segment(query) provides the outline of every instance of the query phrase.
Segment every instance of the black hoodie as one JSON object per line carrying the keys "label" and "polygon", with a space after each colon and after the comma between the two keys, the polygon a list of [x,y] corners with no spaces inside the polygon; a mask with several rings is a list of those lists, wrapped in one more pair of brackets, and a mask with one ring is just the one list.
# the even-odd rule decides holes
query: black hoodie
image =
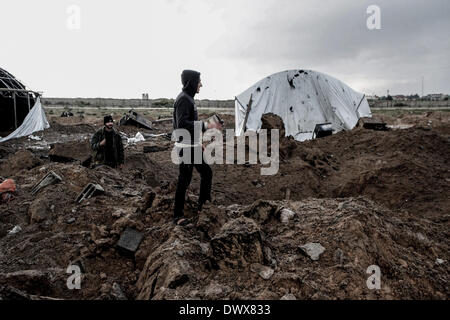
{"label": "black hoodie", "polygon": [[[175,102],[174,105],[173,119],[174,129],[185,129],[189,131],[191,135],[191,143],[195,143],[194,138],[194,127],[196,124],[194,123],[198,121],[198,114],[194,99],[195,95],[197,92],[198,86],[200,79],[200,73],[196,71],[190,70],[184,70],[181,75],[181,79],[183,86],[182,92],[180,93]],[[204,129],[202,123],[197,123],[203,131]]]}

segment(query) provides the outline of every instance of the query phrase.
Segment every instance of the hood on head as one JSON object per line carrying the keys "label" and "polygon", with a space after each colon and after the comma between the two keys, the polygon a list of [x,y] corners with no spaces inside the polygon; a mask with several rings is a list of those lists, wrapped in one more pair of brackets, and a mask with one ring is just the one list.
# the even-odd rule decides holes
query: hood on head
{"label": "hood on head", "polygon": [[113,117],[111,115],[108,115],[104,116],[104,124],[108,123],[109,122],[114,122]]}
{"label": "hood on head", "polygon": [[183,85],[183,91],[190,95],[192,97],[194,97],[197,92],[198,86],[200,79],[200,73],[196,71],[192,70],[184,70],[181,75],[181,81]]}

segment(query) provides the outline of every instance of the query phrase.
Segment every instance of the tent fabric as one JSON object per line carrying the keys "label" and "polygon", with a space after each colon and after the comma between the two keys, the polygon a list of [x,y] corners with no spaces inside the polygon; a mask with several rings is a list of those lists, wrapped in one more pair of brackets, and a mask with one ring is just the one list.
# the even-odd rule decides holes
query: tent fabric
{"label": "tent fabric", "polygon": [[314,130],[317,124],[331,123],[334,133],[343,130],[353,129],[361,117],[371,117],[371,111],[367,100],[364,94],[355,91],[337,79],[325,74],[310,70],[289,70],[272,75],[260,81],[236,97],[235,104],[235,115],[236,135],[240,136],[246,131],[243,127],[250,99],[252,100],[246,124],[246,130],[260,131],[261,125],[261,118],[263,114],[272,113],[281,117],[284,123],[286,131],[286,136],[293,136],[296,140],[301,141],[312,139]]}
{"label": "tent fabric", "polygon": [[13,132],[5,138],[0,139],[0,142],[4,142],[11,139],[30,135],[35,132],[44,130],[50,127],[48,122],[43,108],[40,101],[40,98],[38,98],[35,103],[33,107],[25,118],[22,124]]}

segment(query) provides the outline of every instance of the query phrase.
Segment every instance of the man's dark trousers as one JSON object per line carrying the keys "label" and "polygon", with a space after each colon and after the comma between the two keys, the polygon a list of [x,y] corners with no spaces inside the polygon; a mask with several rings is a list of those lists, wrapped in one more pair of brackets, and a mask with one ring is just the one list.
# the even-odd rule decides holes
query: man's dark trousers
{"label": "man's dark trousers", "polygon": [[[175,197],[174,220],[178,219],[184,216],[183,212],[185,200],[185,195],[191,181],[194,167],[199,172],[201,179],[200,187],[199,206],[200,209],[207,200],[211,200],[212,171],[210,167],[204,160],[202,151],[202,159],[201,163],[195,164],[194,161],[194,148],[191,148],[191,164],[181,163],[179,166],[179,174],[177,187]],[[183,149],[180,152],[180,156],[182,156]]]}

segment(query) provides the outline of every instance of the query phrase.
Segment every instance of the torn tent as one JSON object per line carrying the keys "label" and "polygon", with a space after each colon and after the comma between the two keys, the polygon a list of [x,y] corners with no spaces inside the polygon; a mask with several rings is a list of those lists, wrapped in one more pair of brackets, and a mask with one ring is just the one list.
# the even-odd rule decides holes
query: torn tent
{"label": "torn tent", "polygon": [[39,97],[34,106],[25,118],[22,124],[18,128],[5,138],[0,138],[0,143],[11,139],[30,135],[35,132],[44,130],[50,127],[45,114],[44,110],[42,106]]}
{"label": "torn tent", "polygon": [[[330,122],[334,133],[347,129],[353,129],[360,117],[371,117],[371,111],[365,95],[354,90],[335,78],[319,72],[308,70],[291,70],[278,73],[265,78],[254,85],[236,97],[235,106],[235,115],[236,135],[241,135],[247,130],[259,131],[261,124],[262,114],[273,113],[281,117],[284,123],[286,131],[286,136],[293,136],[296,140],[301,141],[312,139],[316,125]],[[246,129],[243,128],[246,121]]]}

